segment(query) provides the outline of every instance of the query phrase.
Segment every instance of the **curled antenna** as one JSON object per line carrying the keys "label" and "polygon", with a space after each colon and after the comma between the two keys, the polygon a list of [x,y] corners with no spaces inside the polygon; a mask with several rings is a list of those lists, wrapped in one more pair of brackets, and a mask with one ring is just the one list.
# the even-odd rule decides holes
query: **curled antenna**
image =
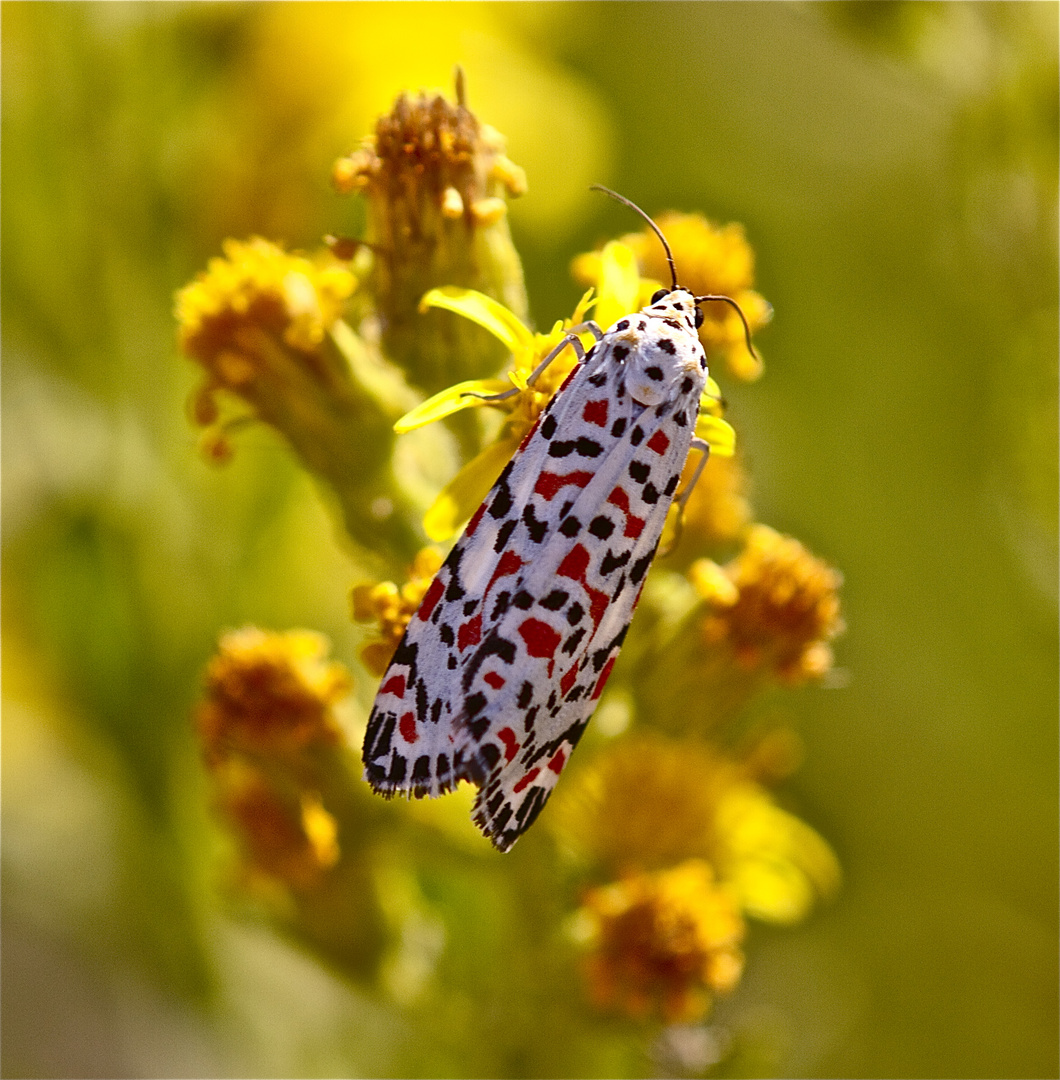
{"label": "curled antenna", "polygon": [[590,185],[590,190],[598,191],[605,194],[633,210],[645,220],[659,238],[664,248],[671,273],[672,283],[672,288],[677,289],[677,277],[675,265],[670,248],[664,235],[654,221],[638,206],[630,200],[603,185],[595,184]]}
{"label": "curled antenna", "polygon": [[725,295],[715,294],[693,297],[696,304],[709,301],[723,302],[729,304],[738,314],[743,324],[746,344],[751,356],[758,360],[759,358],[753,347],[749,325],[745,315],[737,302],[732,298]]}

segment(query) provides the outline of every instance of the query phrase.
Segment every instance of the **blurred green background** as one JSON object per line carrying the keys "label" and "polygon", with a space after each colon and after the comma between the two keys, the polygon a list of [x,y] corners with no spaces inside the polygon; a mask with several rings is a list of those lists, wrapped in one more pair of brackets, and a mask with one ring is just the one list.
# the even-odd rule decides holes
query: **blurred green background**
{"label": "blurred green background", "polygon": [[[743,222],[758,256],[758,288],[776,307],[761,383],[723,386],[753,474],[757,518],[798,537],[844,572],[847,633],[838,643],[839,685],[783,698],[808,747],[789,794],[801,814],[835,845],[847,877],[839,899],[796,930],[754,930],[745,980],[717,1021],[757,1032],[757,1056],[731,1067],[751,1076],[1057,1076],[1057,4],[1052,3],[240,5],[2,4],[3,624],[3,1075],[10,1076],[318,1075],[493,1075],[500,1066],[481,1047],[497,1017],[455,1010],[448,1057],[425,1054],[435,1028],[420,1013],[351,985],[225,901],[189,718],[204,663],[222,627],[307,625],[330,634],[368,702],[373,685],[354,659],[362,634],[347,619],[347,588],[363,576],[322,496],[268,431],[247,431],[227,469],[204,464],[183,404],[197,376],[175,352],[172,296],[229,237],[259,234],[300,247],[359,227],[359,207],[330,193],[327,172],[403,89],[450,88],[454,63],[465,66],[471,107],[504,134],[531,187],[510,213],[536,320],[543,327],[570,311],[580,291],[567,274],[570,256],[636,224],[585,187],[603,181],[655,213],[670,207]],[[627,1068],[605,1023],[587,1069],[614,1076]],[[490,940],[462,974],[473,980],[506,963],[503,943]],[[539,1070],[514,1056],[504,1066],[512,1076]]]}

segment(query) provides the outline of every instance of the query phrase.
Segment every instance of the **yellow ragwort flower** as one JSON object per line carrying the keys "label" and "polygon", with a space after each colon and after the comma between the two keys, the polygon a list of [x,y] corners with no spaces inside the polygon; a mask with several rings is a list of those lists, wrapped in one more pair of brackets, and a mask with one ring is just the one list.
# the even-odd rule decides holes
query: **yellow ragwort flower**
{"label": "yellow ragwort flower", "polygon": [[[751,520],[752,508],[746,494],[748,483],[747,476],[738,455],[726,456],[712,448],[710,457],[684,507],[682,523],[683,534],[711,547],[730,544],[739,539]],[[690,482],[697,465],[696,457],[691,455],[685,466],[679,490]]]}
{"label": "yellow ragwort flower", "polygon": [[776,805],[770,793],[754,779],[762,773],[761,746],[752,747],[746,760],[732,758],[699,741],[670,739],[641,733],[614,742],[562,785],[553,798],[550,825],[566,851],[605,866],[611,873],[658,869],[690,857],[706,858],[745,914],[769,923],[792,924],[808,915],[816,899],[833,895],[841,875],[837,859],[823,839],[810,826]]}
{"label": "yellow ragwort flower", "polygon": [[657,868],[693,855],[707,857],[713,852],[713,819],[722,792],[740,777],[739,768],[699,742],[677,741],[650,734],[636,734],[614,741],[561,785],[553,797],[549,822],[565,849],[604,863],[615,873],[632,867]]}
{"label": "yellow ragwort flower", "polygon": [[361,660],[372,675],[381,676],[387,668],[412,616],[418,609],[429,586],[442,563],[441,555],[434,548],[423,548],[414,558],[406,583],[401,587],[390,581],[355,586],[351,594],[352,615],[358,622],[377,622],[380,639],[369,643],[361,651]]}
{"label": "yellow ragwort flower", "polygon": [[[210,260],[207,270],[176,294],[178,337],[181,350],[205,368],[206,380],[191,396],[190,411],[195,422],[206,428],[201,449],[209,461],[222,464],[232,456],[229,435],[235,426],[256,417],[282,430],[295,445],[326,445],[329,440],[320,434],[331,409],[350,400],[350,378],[324,346],[327,332],[338,321],[343,304],[355,288],[355,278],[328,253],[315,262],[258,237],[245,242],[229,239],[224,242],[225,257]],[[238,396],[252,411],[252,415],[223,420],[216,396],[220,389]]]}
{"label": "yellow ragwort flower", "polygon": [[843,630],[838,593],[843,578],[840,573],[810,553],[801,543],[758,523],[748,531],[742,552],[723,568],[707,560],[698,560],[689,570],[690,579],[710,610],[702,625],[704,641],[709,647],[726,646],[745,670],[769,671],[783,682],[794,684],[822,677],[832,666],[833,658],[828,642]]}
{"label": "yellow ragwort flower", "polygon": [[338,318],[344,301],[352,294],[356,282],[349,271],[329,257],[318,263],[257,237],[248,241],[226,240],[223,245],[225,256],[211,259],[205,272],[177,293],[176,306],[181,350],[204,365],[217,386],[238,390],[253,378],[255,364],[259,362],[253,340],[262,330],[292,348],[311,355],[319,348],[330,325]]}
{"label": "yellow ragwort flower", "polygon": [[205,692],[196,714],[198,730],[208,762],[232,753],[272,755],[297,752],[311,746],[336,746],[342,742],[342,731],[334,715],[334,707],[348,695],[353,681],[343,665],[327,659],[330,646],[325,636],[302,629],[277,634],[250,626],[224,635],[205,672]]}
{"label": "yellow ragwort flower", "polygon": [[314,792],[280,791],[271,779],[241,758],[232,758],[214,774],[217,791],[216,802],[223,815],[233,825],[243,853],[245,872],[280,881],[298,890],[307,890],[319,884],[323,875],[337,863],[340,855],[337,823]]}
{"label": "yellow ragwort flower", "polygon": [[730,893],[716,882],[708,863],[694,858],[662,872],[635,874],[609,886],[588,890],[577,918],[585,928],[589,951],[585,966],[590,999],[600,1008],[621,1012],[637,1020],[657,1016],[667,1023],[692,1023],[704,1017],[714,996],[733,990],[743,971],[742,943],[746,926]]}
{"label": "yellow ragwort flower", "polygon": [[[770,322],[772,310],[768,302],[754,290],[754,254],[739,223],[718,227],[701,215],[669,212],[658,216],[657,222],[672,250],[681,285],[697,295],[716,294],[729,296],[740,305],[752,334]],[[743,324],[737,313],[724,303],[703,304],[704,319],[699,335],[709,357],[723,355],[732,374],[744,380],[756,380],[762,373],[762,362],[747,351]],[[654,233],[646,228],[640,232],[623,237],[622,242],[632,249],[643,277],[657,284],[670,282],[670,273],[665,254]],[[577,280],[592,280],[592,255],[580,257],[575,263],[574,270]]]}
{"label": "yellow ragwort flower", "polygon": [[714,840],[712,860],[721,879],[728,885],[744,913],[761,921],[790,926],[804,919],[819,898],[831,898],[839,887],[841,872],[838,860],[826,841],[807,824],[794,815],[777,806],[769,794],[757,784],[746,781],[734,784],[724,791],[716,806],[712,826]]}
{"label": "yellow ragwort flower", "polygon": [[[461,315],[489,331],[511,351],[512,363],[506,379],[472,380],[456,384],[413,409],[395,424],[394,430],[401,434],[466,409],[488,405],[508,413],[497,438],[469,463],[445,487],[425,516],[424,527],[430,539],[438,541],[448,540],[473,513],[578,361],[573,349],[563,349],[530,387],[528,377],[572,328],[584,322],[593,302],[591,290],[582,297],[569,320],[557,321],[547,334],[533,333],[514,314],[485,295],[468,290],[450,287],[431,290],[422,300],[422,308],[439,307]],[[629,250],[617,244],[608,246],[601,255],[596,313],[614,311],[624,314],[636,308],[643,289]],[[713,454],[732,455],[736,439],[731,427],[720,417],[720,392],[714,380],[708,380],[695,433],[710,442]],[[514,387],[521,392],[500,402],[489,399]],[[594,339],[587,332],[581,339],[587,347]]]}

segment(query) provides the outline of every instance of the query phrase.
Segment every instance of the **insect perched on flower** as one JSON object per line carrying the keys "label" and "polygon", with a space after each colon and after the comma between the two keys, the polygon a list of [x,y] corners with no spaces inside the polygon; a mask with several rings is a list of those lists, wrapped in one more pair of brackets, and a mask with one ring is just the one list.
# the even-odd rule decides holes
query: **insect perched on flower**
{"label": "insect perched on flower", "polygon": [[[478,785],[474,821],[500,851],[507,851],[539,814],[593,712],[619,652],[673,502],[685,503],[710,450],[695,431],[708,364],[697,334],[703,302],[718,300],[739,308],[729,296],[697,296],[678,286],[674,263],[662,233],[640,208],[605,188],[598,188],[644,216],[666,248],[672,280],[640,311],[620,319],[605,332],[592,322],[573,327],[527,378],[531,387],[562,349],[572,347],[579,362],[523,440],[435,577],[385,672],[367,728],[363,753],[366,779],[379,794],[440,795],[464,779]],[[691,448],[701,451],[700,466],[680,495],[676,488]],[[597,340],[586,352],[577,334],[587,331]],[[492,398],[497,401],[521,392],[515,387]]]}

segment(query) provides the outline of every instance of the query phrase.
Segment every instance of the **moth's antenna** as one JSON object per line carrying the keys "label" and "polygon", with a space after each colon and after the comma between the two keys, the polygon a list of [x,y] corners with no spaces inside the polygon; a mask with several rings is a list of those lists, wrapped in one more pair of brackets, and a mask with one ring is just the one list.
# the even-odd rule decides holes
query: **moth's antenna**
{"label": "moth's antenna", "polygon": [[590,190],[602,192],[633,210],[645,220],[659,238],[664,248],[671,273],[673,289],[677,289],[677,277],[675,265],[670,248],[664,235],[654,221],[638,206],[630,200],[603,185],[595,184],[590,185]]}
{"label": "moth's antenna", "polygon": [[744,326],[746,344],[751,356],[758,360],[758,356],[753,347],[749,325],[745,315],[738,303],[733,298],[723,295],[711,294],[693,298],[696,304],[709,301],[723,302],[729,304],[738,314]]}

